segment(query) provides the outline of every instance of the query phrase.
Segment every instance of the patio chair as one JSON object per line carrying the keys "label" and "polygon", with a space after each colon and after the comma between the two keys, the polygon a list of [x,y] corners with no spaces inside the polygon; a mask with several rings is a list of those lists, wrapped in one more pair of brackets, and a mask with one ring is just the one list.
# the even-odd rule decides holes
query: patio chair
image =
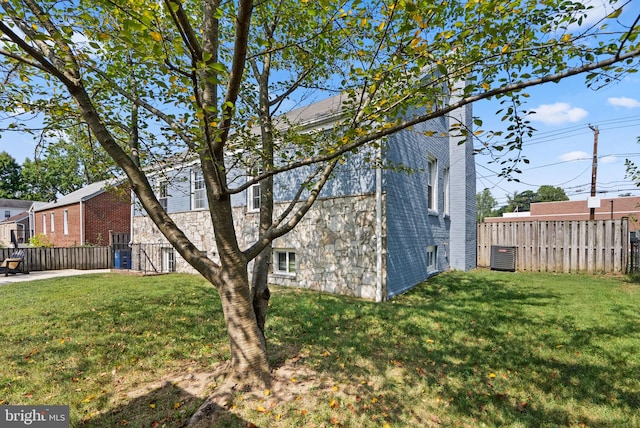
{"label": "patio chair", "polygon": [[26,274],[30,273],[25,269],[24,256],[24,250],[17,250],[12,253],[10,257],[3,260],[3,261],[0,265],[0,273],[4,273],[6,275],[20,273]]}

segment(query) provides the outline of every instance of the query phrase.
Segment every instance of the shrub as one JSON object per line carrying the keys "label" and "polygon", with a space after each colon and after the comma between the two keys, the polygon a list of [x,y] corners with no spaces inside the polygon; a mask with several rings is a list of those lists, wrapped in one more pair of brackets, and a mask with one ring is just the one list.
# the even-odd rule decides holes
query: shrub
{"label": "shrub", "polygon": [[38,247],[53,248],[53,243],[48,239],[46,235],[42,234],[38,234],[33,236],[29,239],[28,244],[31,247]]}

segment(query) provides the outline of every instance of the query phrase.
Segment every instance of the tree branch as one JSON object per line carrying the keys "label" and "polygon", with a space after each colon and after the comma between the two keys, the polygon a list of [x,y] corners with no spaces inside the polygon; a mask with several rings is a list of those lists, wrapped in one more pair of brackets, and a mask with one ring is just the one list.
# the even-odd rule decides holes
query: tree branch
{"label": "tree branch", "polygon": [[480,93],[462,98],[457,102],[431,112],[408,119],[356,139],[350,143],[339,147],[336,151],[315,157],[311,157],[276,168],[270,171],[266,171],[241,186],[230,190],[231,193],[237,193],[242,191],[270,175],[276,175],[280,173],[319,163],[330,161],[366,144],[383,138],[405,129],[445,115],[452,111],[478,101],[550,82],[555,82],[565,78],[608,67],[617,63],[640,56],[640,48],[623,55],[615,56],[599,61],[568,69],[562,72],[540,77],[503,86]]}
{"label": "tree branch", "polygon": [[222,146],[226,141],[230,131],[233,114],[238,96],[247,55],[249,31],[253,5],[253,0],[240,0],[238,9],[233,56],[231,64],[231,69],[228,80],[225,99],[222,110],[221,133],[220,139]]}
{"label": "tree branch", "polygon": [[[330,177],[339,161],[339,158],[334,159],[325,166],[320,178],[311,190],[309,196],[295,211],[289,220],[281,227],[275,226],[282,222],[289,213],[292,212],[296,202],[291,202],[285,213],[279,217],[263,235],[258,238],[254,244],[243,252],[249,261],[254,258],[275,239],[288,233],[299,223],[316,201],[322,189]],[[302,194],[299,189],[298,195]]]}

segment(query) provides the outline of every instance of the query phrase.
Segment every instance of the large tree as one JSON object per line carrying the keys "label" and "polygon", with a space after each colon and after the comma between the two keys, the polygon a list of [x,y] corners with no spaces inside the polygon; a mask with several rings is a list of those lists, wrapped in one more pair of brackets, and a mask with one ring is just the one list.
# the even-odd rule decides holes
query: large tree
{"label": "large tree", "polygon": [[88,184],[109,178],[116,174],[113,162],[91,137],[91,133],[83,126],[70,124],[62,136],[49,136],[41,143],[36,155],[33,160],[27,158],[22,165],[21,175],[24,186],[24,198],[32,200],[53,201],[58,197],[73,192]]}
{"label": "large tree", "polygon": [[491,193],[491,192],[487,187],[481,192],[476,193],[476,221],[479,223],[484,221],[484,218],[492,216],[494,214],[494,210],[498,203]]}
{"label": "large tree", "polygon": [[506,212],[526,212],[530,211],[530,204],[537,201],[537,197],[536,192],[530,190],[526,190],[521,192],[514,192],[513,195],[508,195],[508,202]]}
{"label": "large tree", "polygon": [[13,157],[8,153],[3,150],[0,154],[0,198],[15,199],[21,198],[24,188],[21,178],[21,167]]}
{"label": "large tree", "polygon": [[537,191],[527,190],[520,192],[514,191],[513,195],[507,195],[508,202],[507,205],[496,211],[496,215],[501,215],[505,212],[525,212],[530,211],[530,206],[532,203],[543,202],[566,201],[570,199],[562,188],[549,185],[541,185]]}
{"label": "large tree", "polygon": [[[71,112],[80,115],[96,140],[123,171],[149,216],[182,257],[215,286],[220,294],[231,346],[230,382],[264,386],[270,379],[264,342],[248,278],[248,262],[268,253],[270,242],[292,230],[310,208],[337,165],[355,151],[377,144],[387,136],[483,99],[498,97],[504,104],[502,115],[513,124],[506,146],[519,151],[526,128],[521,105],[525,88],[585,73],[589,84],[617,79],[637,66],[638,17],[620,15],[627,1],[610,7],[608,16],[593,24],[587,5],[563,0],[447,2],[393,0],[293,2],[289,0],[269,1],[169,0],[149,2],[137,0],[89,0],[81,2],[62,2],[58,0],[6,0],[0,3],[0,69],[3,85],[0,108],[43,112],[51,121]],[[196,248],[161,206],[146,174],[145,162],[186,151],[198,158],[203,174],[219,258],[216,263]],[[231,195],[264,181],[267,198],[270,181],[276,174],[298,168],[306,174],[294,202],[281,218],[264,211],[257,240],[245,249],[238,245],[231,208]],[[270,119],[306,97],[324,97],[332,93],[344,93],[343,113],[333,128],[320,139],[293,126],[275,139]],[[230,165],[258,158],[254,174],[237,187],[227,175]],[[245,131],[258,125],[260,140]],[[472,132],[460,127],[452,132]]]}
{"label": "large tree", "polygon": [[568,201],[569,199],[564,190],[560,187],[553,186],[549,185],[543,185],[538,188],[536,194],[536,198],[535,202],[545,202],[564,201]]}

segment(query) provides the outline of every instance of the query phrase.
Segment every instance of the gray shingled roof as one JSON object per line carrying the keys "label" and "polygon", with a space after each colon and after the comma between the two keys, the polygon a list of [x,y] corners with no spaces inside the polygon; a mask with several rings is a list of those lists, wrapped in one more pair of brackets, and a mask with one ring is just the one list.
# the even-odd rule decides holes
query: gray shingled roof
{"label": "gray shingled roof", "polygon": [[118,183],[113,180],[104,180],[90,184],[82,188],[57,199],[57,201],[33,208],[35,212],[41,211],[57,207],[69,205],[85,201],[94,197],[104,192],[106,187],[117,185]]}
{"label": "gray shingled roof", "polygon": [[34,202],[34,201],[11,199],[0,198],[0,207],[23,209],[24,210],[28,210]]}
{"label": "gray shingled roof", "polygon": [[294,124],[301,125],[318,123],[328,119],[333,119],[340,115],[343,111],[343,105],[348,100],[347,95],[342,93],[290,111],[280,116],[275,118],[276,123],[283,118],[287,121]]}

